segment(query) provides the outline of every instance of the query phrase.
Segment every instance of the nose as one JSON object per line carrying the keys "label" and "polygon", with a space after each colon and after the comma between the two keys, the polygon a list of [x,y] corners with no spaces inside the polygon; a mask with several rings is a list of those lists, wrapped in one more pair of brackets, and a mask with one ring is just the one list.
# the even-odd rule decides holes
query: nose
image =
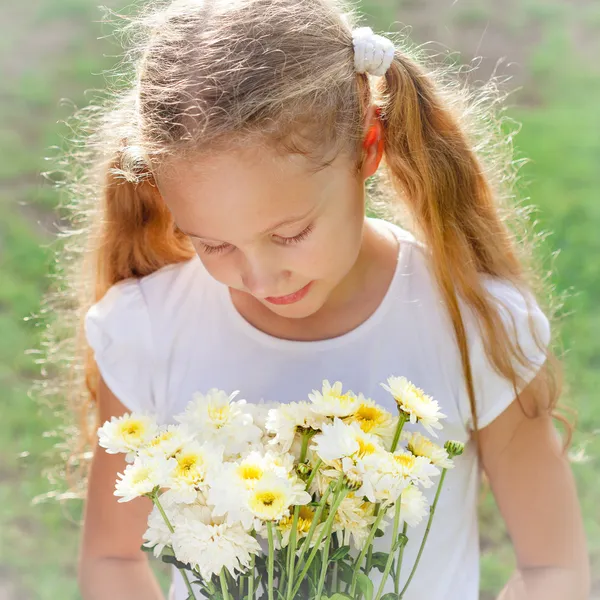
{"label": "nose", "polygon": [[254,255],[245,257],[241,270],[241,279],[244,286],[252,295],[262,298],[278,294],[277,290],[279,278],[279,270],[276,265],[265,256],[260,256]]}

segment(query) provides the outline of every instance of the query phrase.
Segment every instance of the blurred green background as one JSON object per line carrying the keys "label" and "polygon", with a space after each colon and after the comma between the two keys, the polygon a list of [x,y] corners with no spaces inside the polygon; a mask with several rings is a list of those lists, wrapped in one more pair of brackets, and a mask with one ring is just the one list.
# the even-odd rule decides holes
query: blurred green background
{"label": "blurred green background", "polygon": [[[51,433],[56,424],[50,411],[41,411],[26,394],[32,378],[39,375],[35,354],[26,351],[37,346],[37,330],[28,317],[39,310],[39,299],[47,283],[52,241],[56,233],[56,191],[39,174],[47,169],[48,149],[70,133],[58,122],[71,114],[70,102],[82,107],[90,98],[84,91],[104,86],[101,70],[113,67],[120,48],[106,36],[111,30],[101,23],[102,13],[91,0],[30,0],[26,3],[0,0],[0,122],[0,387],[2,391],[0,439],[0,600],[77,599],[76,568],[81,501],[38,501],[50,488],[42,473],[54,442]],[[473,80],[485,81],[503,57],[496,74],[512,78],[506,85],[517,90],[510,97],[508,114],[523,124],[515,142],[519,154],[531,160],[521,170],[520,194],[539,207],[537,230],[555,232],[543,242],[548,255],[557,251],[553,280],[558,290],[571,292],[563,312],[562,338],[566,353],[569,399],[579,410],[579,421],[571,456],[585,518],[594,577],[592,598],[600,600],[600,397],[600,235],[600,2],[596,0],[453,0],[369,0],[362,4],[370,26],[381,31],[408,26],[411,39],[418,44],[433,41],[433,51],[458,51],[463,64],[482,56]],[[481,505],[482,600],[493,600],[514,567],[513,551],[490,494]],[[157,566],[159,576],[166,590],[167,571]],[[121,8],[114,0],[108,6]]]}

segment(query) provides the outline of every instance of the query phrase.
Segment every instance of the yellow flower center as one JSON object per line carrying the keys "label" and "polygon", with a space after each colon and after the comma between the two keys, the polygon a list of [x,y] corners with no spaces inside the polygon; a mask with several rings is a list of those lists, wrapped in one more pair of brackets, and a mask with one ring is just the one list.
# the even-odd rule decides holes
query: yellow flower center
{"label": "yellow flower center", "polygon": [[353,416],[353,420],[359,423],[360,428],[367,433],[369,432],[384,421],[384,413],[375,406],[367,404],[361,404]]}
{"label": "yellow flower center", "polygon": [[132,478],[133,485],[134,484],[138,484],[148,479],[149,475],[149,469],[143,468],[136,472]]}
{"label": "yellow flower center", "polygon": [[276,490],[261,490],[251,496],[249,504],[252,511],[261,518],[267,520],[273,520],[280,517],[285,508],[284,503],[284,496]]}
{"label": "yellow flower center", "polygon": [[202,480],[203,476],[201,472],[201,468],[204,464],[201,456],[194,454],[190,454],[188,455],[181,455],[177,457],[178,467],[177,465],[176,472],[177,476],[182,478],[192,483],[194,483]]}
{"label": "yellow flower center", "polygon": [[159,444],[172,438],[174,434],[173,433],[172,431],[165,431],[151,440],[150,445],[154,447],[159,445]]}
{"label": "yellow flower center", "polygon": [[242,464],[238,469],[238,476],[247,483],[250,484],[254,483],[259,480],[260,480],[263,475],[263,471],[258,465],[250,464]]}
{"label": "yellow flower center", "polygon": [[358,438],[357,441],[359,445],[359,449],[358,449],[357,453],[360,457],[364,457],[364,456],[373,454],[376,450],[375,445],[360,438]]}
{"label": "yellow flower center", "polygon": [[145,429],[142,423],[138,421],[133,420],[129,420],[124,422],[121,426],[121,433],[123,437],[128,438],[132,438],[137,439],[141,437],[144,433]]}
{"label": "yellow flower center", "polygon": [[229,415],[229,405],[222,406],[220,405],[209,405],[208,410],[208,414],[210,419],[219,427],[220,427],[227,423]]}
{"label": "yellow flower center", "polygon": [[414,469],[415,463],[415,457],[411,455],[407,454],[395,454],[394,459],[404,468],[410,470]]}
{"label": "yellow flower center", "polygon": [[347,403],[351,403],[354,399],[350,394],[346,393],[347,394],[333,394],[333,397],[343,404]]}

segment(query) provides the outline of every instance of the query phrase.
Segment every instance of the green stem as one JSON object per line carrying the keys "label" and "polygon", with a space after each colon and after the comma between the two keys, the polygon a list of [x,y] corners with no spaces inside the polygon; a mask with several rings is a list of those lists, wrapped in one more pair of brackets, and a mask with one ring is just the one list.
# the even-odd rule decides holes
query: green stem
{"label": "green stem", "polygon": [[225,573],[224,568],[222,568],[220,574],[221,592],[222,590],[223,598],[225,600],[229,600],[228,586]]}
{"label": "green stem", "polygon": [[408,414],[401,410],[399,410],[399,417],[396,429],[392,443],[391,447],[390,452],[394,453],[398,444],[403,427],[408,418]]}
{"label": "green stem", "polygon": [[336,561],[333,568],[333,572],[331,584],[330,595],[334,594],[334,593],[338,592],[337,586],[338,574],[338,562]]}
{"label": "green stem", "polygon": [[[392,442],[390,449],[391,453],[395,452],[400,439],[404,424],[405,424],[409,417],[409,415],[403,411],[399,409],[399,416],[398,421]],[[366,568],[365,568],[367,576],[370,571],[372,567],[372,548],[370,545],[368,549]],[[378,516],[380,505],[379,503],[375,506],[374,516]]]}
{"label": "green stem", "polygon": [[[397,563],[395,574],[395,589],[394,587],[395,594],[398,594],[399,589],[400,573],[403,556],[405,545],[406,547],[406,539],[403,543],[399,549],[399,553]],[[407,528],[407,524],[408,523],[404,522],[402,534],[404,536],[406,536]]]}
{"label": "green stem", "polygon": [[300,455],[299,462],[302,463],[305,461],[307,451],[308,447],[308,442],[311,437],[312,437],[309,433],[303,432],[302,437],[302,442]]}
{"label": "green stem", "polygon": [[292,522],[292,528],[290,534],[290,538],[288,542],[287,553],[287,574],[288,578],[287,583],[287,596],[291,593],[293,586],[293,581],[295,561],[296,541],[297,523],[299,514],[300,506],[298,504],[294,508],[294,512]]}
{"label": "green stem", "polygon": [[[294,507],[291,531],[287,549],[287,598],[292,591],[295,566],[295,555],[297,543],[297,528],[300,506],[298,505]],[[312,436],[305,432],[302,437],[302,444],[300,456],[300,463],[304,462],[306,455],[308,446],[308,442]],[[306,489],[308,490],[322,461],[319,459],[306,484]]]}
{"label": "green stem", "polygon": [[327,521],[328,522],[325,545],[323,552],[321,568],[321,572],[319,582],[317,594],[317,598],[320,598],[323,588],[325,581],[329,559],[329,549],[331,541],[331,532],[333,524],[333,519]]}
{"label": "green stem", "polygon": [[368,548],[371,548],[371,544],[378,526],[385,515],[385,511],[381,511],[377,516],[377,517],[371,528],[370,532],[361,552],[355,561],[351,587],[350,595],[354,597],[357,583],[360,566]]}
{"label": "green stem", "polygon": [[[157,507],[170,532],[174,534],[174,529],[169,520],[158,498],[158,494],[156,493],[151,496],[152,500]],[[189,596],[196,600],[196,597],[192,588],[189,580],[187,574],[183,568],[179,568],[179,572],[180,572],[184,580]]]}
{"label": "green stem", "polygon": [[216,595],[216,590],[215,585],[211,582],[213,581],[207,581],[206,586],[208,590],[212,595]]}
{"label": "green stem", "polygon": [[322,532],[321,533],[310,554],[303,569],[295,584],[292,595],[292,599],[297,592],[316,554],[323,539],[325,532],[331,528],[337,509],[348,492],[348,489],[343,489],[343,473],[338,480],[335,492],[334,501]]}
{"label": "green stem", "polygon": [[255,566],[255,556],[253,553],[251,560],[250,571],[250,575],[248,581],[248,593],[247,600],[254,600]]}
{"label": "green stem", "polygon": [[392,564],[394,560],[394,546],[397,540],[400,520],[401,504],[401,499],[400,497],[396,500],[392,538],[392,546],[390,549],[380,585],[374,600],[379,600],[384,590],[387,578],[391,569]]}
{"label": "green stem", "polygon": [[401,600],[413,577],[419,562],[426,542],[428,537],[435,510],[441,490],[442,486],[447,470],[443,468],[434,501],[431,507],[428,521],[425,532],[417,557],[407,581],[399,595],[399,600]]}
{"label": "green stem", "polygon": [[[298,568],[301,568],[302,564],[302,560],[308,548],[310,548],[310,543],[317,525],[320,523],[321,515],[324,509],[328,497],[331,492],[334,482],[330,482],[324,494],[321,499],[311,523],[308,534],[304,539],[302,543],[297,561]],[[293,599],[288,596],[288,600],[292,600]]]}
{"label": "green stem", "polygon": [[274,561],[274,554],[273,533],[272,529],[273,525],[271,521],[267,521],[268,539],[269,550],[268,563],[268,596],[269,600],[273,600],[273,591],[274,585],[273,581]]}
{"label": "green stem", "polygon": [[316,475],[319,468],[322,463],[322,459],[318,458],[318,459],[306,483],[306,489],[308,490],[313,480]]}

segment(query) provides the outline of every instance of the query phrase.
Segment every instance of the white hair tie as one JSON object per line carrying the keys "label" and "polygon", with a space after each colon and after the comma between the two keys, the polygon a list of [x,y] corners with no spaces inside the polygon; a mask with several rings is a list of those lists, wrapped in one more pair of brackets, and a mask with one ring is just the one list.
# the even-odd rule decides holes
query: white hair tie
{"label": "white hair tie", "polygon": [[393,42],[384,36],[374,34],[371,28],[367,27],[362,27],[352,30],[354,53],[355,70],[359,73],[366,72],[374,76],[383,76],[389,68],[393,60],[395,49]]}

